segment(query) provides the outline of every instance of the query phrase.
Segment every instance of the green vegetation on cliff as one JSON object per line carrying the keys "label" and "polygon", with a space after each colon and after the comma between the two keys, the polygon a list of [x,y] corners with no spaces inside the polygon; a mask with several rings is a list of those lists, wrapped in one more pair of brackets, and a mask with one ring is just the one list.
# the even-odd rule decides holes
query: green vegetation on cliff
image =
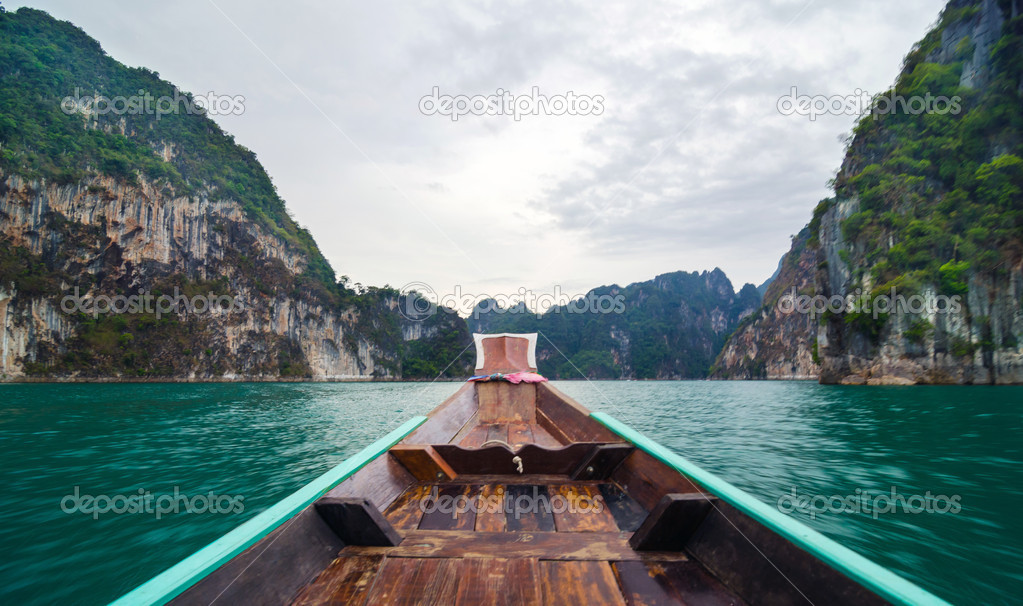
{"label": "green vegetation on cliff", "polygon": [[[974,46],[967,35],[958,40],[950,57],[947,49],[956,39],[952,27],[980,18],[978,1],[950,3],[938,23],[908,56],[893,89],[882,96],[907,100],[945,97],[953,101],[932,106],[944,111],[904,111],[901,103],[896,111],[882,112],[889,102],[883,101],[859,121],[843,167],[834,184],[839,198],[858,197],[860,209],[841,224],[844,239],[866,253],[853,269],[879,292],[896,285],[911,289],[922,284],[939,284],[946,294],[965,294],[966,272],[1000,272],[1023,253],[1023,18],[1006,11],[1000,36],[982,66],[973,65]],[[987,76],[979,85],[961,85],[966,67]]]}
{"label": "green vegetation on cliff", "polygon": [[[507,310],[494,310],[492,304],[478,307],[478,318],[469,320],[474,331],[501,332],[541,332],[537,347],[540,371],[556,378],[705,378],[719,350],[744,313],[748,313],[760,307],[760,296],[755,286],[748,284],[735,294],[732,284],[719,268],[711,272],[677,272],[661,275],[652,280],[625,286],[605,286],[590,291],[583,300],[591,304],[554,307],[539,317],[520,306]],[[582,314],[572,309],[586,309]]]}
{"label": "green vegetation on cliff", "polygon": [[[233,200],[241,204],[249,217],[302,252],[308,260],[307,273],[333,288],[334,273],[307,231],[295,223],[254,153],[238,144],[205,115],[187,110],[194,99],[148,69],[127,67],[105,54],[99,43],[71,23],[56,20],[43,11],[23,7],[15,13],[0,13],[0,169],[4,174],[51,181],[60,184],[79,183],[97,175],[111,176],[130,184],[141,176],[159,184],[168,195]],[[101,96],[111,100],[115,111],[85,114],[64,99],[78,99]],[[118,99],[144,104],[146,95],[150,96],[149,111],[142,104],[136,112]],[[170,160],[165,162],[161,153],[169,145]],[[174,101],[173,106],[156,102],[163,97]],[[105,109],[105,103],[93,107]]]}
{"label": "green vegetation on cliff", "polygon": [[[263,233],[281,240],[306,263],[298,276],[274,255],[262,252],[247,224],[214,224],[207,242],[224,246],[216,257],[201,259],[206,279],[193,267],[153,262],[143,269],[122,259],[123,243],[110,238],[102,223],[107,216],[88,226],[49,208],[32,221],[48,234],[34,253],[16,235],[0,233],[0,287],[11,300],[14,322],[28,326],[34,299],[48,299],[55,308],[68,287],[96,295],[129,295],[142,288],[156,296],[174,289],[199,293],[208,288],[252,293],[246,311],[270,317],[279,301],[306,301],[311,318],[325,311],[342,319],[344,342],[335,345],[371,356],[377,368],[405,378],[463,377],[469,370],[468,356],[457,356],[471,341],[464,321],[444,315],[411,330],[396,312],[401,293],[391,288],[354,288],[336,276],[309,233],[290,217],[284,203],[254,153],[238,144],[201,110],[201,103],[148,69],[127,67],[112,58],[80,28],[35,9],[21,8],[15,13],[0,12],[0,194],[16,209],[39,199],[49,185],[68,186],[88,205],[115,199],[109,188],[111,178],[120,186],[156,186],[157,200],[234,201]],[[62,320],[73,327],[71,339],[57,346],[45,337],[22,364],[26,374],[40,376],[214,377],[226,373],[289,377],[311,377],[312,369],[297,341],[280,333],[251,331],[230,344],[225,327],[239,319],[216,320],[204,315],[119,314],[92,316],[65,312]],[[20,190],[12,191],[12,177],[21,177]],[[230,275],[230,285],[215,279]]]}

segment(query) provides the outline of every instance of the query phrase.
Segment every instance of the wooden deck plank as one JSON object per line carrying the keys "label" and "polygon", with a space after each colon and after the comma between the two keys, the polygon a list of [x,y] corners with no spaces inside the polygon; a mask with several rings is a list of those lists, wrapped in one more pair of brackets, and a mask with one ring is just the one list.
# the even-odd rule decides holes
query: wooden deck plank
{"label": "wooden deck plank", "polygon": [[549,606],[575,606],[581,604],[618,604],[625,605],[625,601],[610,563],[605,561],[551,561],[543,560],[539,562],[540,581],[543,603]]}
{"label": "wooden deck plank", "polygon": [[536,559],[475,558],[461,560],[460,569],[460,579],[456,601],[459,606],[478,606],[484,604],[498,606],[541,605],[537,576],[538,563]]}
{"label": "wooden deck plank", "polygon": [[477,411],[463,426],[448,442],[451,444],[460,444],[463,439],[467,437],[469,433],[479,425],[479,416]]}
{"label": "wooden deck plank", "polygon": [[[479,492],[479,485],[434,485],[437,489],[433,503],[425,503],[425,510],[419,525],[420,530],[473,530],[475,526],[476,510],[474,501]],[[423,498],[429,499],[430,495]]]}
{"label": "wooden deck plank", "polygon": [[545,448],[557,448],[564,445],[558,439],[539,424],[535,423],[530,425],[530,429],[533,436],[534,443]]}
{"label": "wooden deck plank", "polygon": [[689,557],[683,552],[636,552],[627,545],[630,533],[616,532],[557,533],[553,532],[496,532],[415,530],[406,532],[404,541],[396,547],[345,546],[340,552],[341,556],[364,555],[386,555],[390,557],[469,558],[536,558],[549,560],[660,561],[686,561]]}
{"label": "wooden deck plank", "polygon": [[697,604],[709,606],[738,606],[746,603],[714,578],[695,562],[660,562],[626,561],[613,564],[627,602],[630,606],[664,606],[680,604]]}
{"label": "wooden deck plank", "polygon": [[509,508],[506,512],[507,529],[511,532],[552,532],[556,530],[553,514],[550,505],[550,496],[546,486],[522,484],[524,485],[506,485]]}
{"label": "wooden deck plank", "polygon": [[389,452],[396,459],[419,481],[450,481],[457,475],[431,445],[412,445],[398,444],[391,448]]}
{"label": "wooden deck plank", "polygon": [[534,440],[530,424],[524,423],[510,423],[508,426],[508,437],[507,442],[515,448],[525,444],[533,443]]}
{"label": "wooden deck plank", "polygon": [[482,486],[480,492],[480,506],[477,511],[475,530],[482,532],[504,532],[507,527],[505,509],[505,501],[506,487],[502,484],[489,484]]}
{"label": "wooden deck plank", "polygon": [[384,562],[369,593],[368,604],[375,606],[379,604],[396,605],[419,605],[450,604],[455,601],[458,589],[460,561],[456,559],[434,558],[414,558],[388,557]]}
{"label": "wooden deck plank", "polygon": [[546,412],[538,408],[536,412],[536,425],[543,430],[545,434],[550,436],[560,445],[573,443],[572,439],[560,429],[557,422],[551,419]]}
{"label": "wooden deck plank", "polygon": [[550,485],[549,490],[557,532],[615,532],[619,529],[598,488],[592,486],[568,484]]}
{"label": "wooden deck plank", "polygon": [[645,509],[652,510],[666,493],[694,493],[702,491],[696,484],[681,474],[642,451],[636,450],[618,467],[610,478],[617,483]]}
{"label": "wooden deck plank", "polygon": [[500,381],[478,382],[476,386],[479,403],[479,413],[481,421],[485,423],[531,422],[535,421],[536,394],[537,390],[534,384],[522,383],[516,384]]}
{"label": "wooden deck plank", "polygon": [[507,423],[494,423],[489,426],[487,441],[496,440],[507,443],[509,435],[508,427]]}
{"label": "wooden deck plank", "polygon": [[385,454],[374,459],[353,475],[329,491],[325,496],[336,498],[368,498],[378,510],[385,511],[392,502],[410,486],[416,483],[416,480],[406,468],[392,456]]}
{"label": "wooden deck plank", "polygon": [[422,499],[429,493],[430,485],[417,485],[411,487],[396,499],[384,514],[386,519],[396,528],[400,530],[410,530],[418,528],[423,512],[421,505]]}
{"label": "wooden deck plank", "polygon": [[558,431],[564,435],[569,442],[605,442],[609,443],[624,442],[622,438],[589,416],[590,411],[561,392],[548,383],[539,383],[537,387],[536,399],[537,413],[537,421],[553,432]]}
{"label": "wooden deck plank", "polygon": [[428,420],[400,442],[404,444],[430,444],[447,443],[471,420],[478,410],[478,403],[474,385],[466,383],[454,394],[428,414]]}
{"label": "wooden deck plank", "polygon": [[458,445],[464,448],[480,448],[487,439],[489,429],[489,425],[477,425],[472,429]]}
{"label": "wooden deck plank", "polygon": [[335,559],[329,567],[320,574],[314,582],[304,588],[292,602],[293,606],[318,606],[329,605],[334,606],[366,604],[368,593],[377,574],[383,557],[378,555],[366,556],[342,557]]}
{"label": "wooden deck plank", "polygon": [[641,505],[614,483],[602,483],[599,487],[601,493],[604,498],[604,502],[614,518],[619,530],[630,532],[637,530],[649,514]]}

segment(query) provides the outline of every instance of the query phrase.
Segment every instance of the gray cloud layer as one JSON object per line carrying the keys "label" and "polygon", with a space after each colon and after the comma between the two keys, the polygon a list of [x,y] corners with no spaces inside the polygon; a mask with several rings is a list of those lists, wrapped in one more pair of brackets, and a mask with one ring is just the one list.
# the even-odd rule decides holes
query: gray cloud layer
{"label": "gray cloud layer", "polygon": [[[810,213],[841,160],[841,134],[852,127],[854,116],[781,116],[775,105],[794,86],[806,94],[847,95],[860,88],[879,93],[892,82],[905,53],[939,15],[941,0],[837,2],[773,1],[658,3],[486,2],[457,6],[446,3],[277,3],[218,0],[175,3],[38,2],[33,5],[80,25],[122,63],[147,66],[189,91],[245,95],[246,113],[217,119],[263,161],[298,220],[310,229],[337,270],[367,284],[426,282],[442,293],[458,285],[477,294],[513,293],[521,286],[540,291],[559,283],[564,291],[647,279],[662,271],[723,268],[735,284],[766,279]],[[498,88],[526,95],[535,85],[544,95],[575,94],[603,95],[606,107],[600,116],[468,116],[456,121],[419,113],[419,99],[437,86],[442,94],[492,95]]]}

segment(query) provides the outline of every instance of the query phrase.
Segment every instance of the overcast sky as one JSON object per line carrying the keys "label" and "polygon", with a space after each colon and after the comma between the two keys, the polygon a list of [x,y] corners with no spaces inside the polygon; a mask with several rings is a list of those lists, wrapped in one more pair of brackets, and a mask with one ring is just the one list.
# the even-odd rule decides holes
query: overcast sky
{"label": "overcast sky", "polygon": [[[244,95],[244,114],[216,118],[229,133],[257,154],[300,224],[309,228],[336,271],[366,285],[425,283],[440,295],[456,287],[471,295],[509,295],[520,289],[578,295],[598,285],[642,281],[668,271],[723,268],[737,289],[745,282],[760,283],[772,274],[792,235],[806,223],[839,164],[854,117],[782,115],[777,102],[794,88],[806,95],[852,95],[858,89],[879,93],[891,85],[907,52],[938,17],[943,0],[622,2],[493,2],[457,5],[453,3],[193,1],[127,2],[73,0],[29,3],[83,28],[113,57],[130,66],[145,66],[192,94]],[[531,95],[533,87],[550,99],[572,93],[602,99],[602,111],[584,115],[464,116],[424,115],[419,102],[436,87],[442,95]]]}

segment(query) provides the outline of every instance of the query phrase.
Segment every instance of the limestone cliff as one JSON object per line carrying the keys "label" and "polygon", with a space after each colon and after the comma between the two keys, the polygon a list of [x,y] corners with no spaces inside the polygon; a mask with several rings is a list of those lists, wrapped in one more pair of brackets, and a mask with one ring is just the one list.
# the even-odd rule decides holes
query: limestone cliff
{"label": "limestone cliff", "polygon": [[816,322],[807,314],[789,313],[779,302],[783,296],[800,295],[814,292],[814,278],[817,262],[817,245],[808,245],[810,229],[805,227],[794,239],[792,250],[783,257],[776,276],[766,288],[762,307],[744,318],[721,350],[711,374],[711,378],[754,379],[817,379],[819,371],[816,348]]}
{"label": "limestone cliff", "polygon": [[[440,328],[460,330],[460,323],[441,313],[434,322],[411,322],[397,313],[398,295],[383,296],[375,308],[360,312],[309,292],[299,292],[298,279],[308,263],[302,255],[246,218],[240,206],[229,200],[169,198],[149,181],[132,187],[105,176],[77,184],[59,185],[5,175],[0,190],[0,241],[9,250],[21,249],[46,268],[52,278],[42,290],[35,282],[21,289],[17,279],[0,286],[0,373],[9,379],[31,375],[72,378],[125,377],[219,379],[301,377],[326,380],[399,377],[400,342],[431,338]],[[224,295],[239,303],[213,311],[179,311],[159,320],[149,315],[99,313],[94,317],[74,309],[75,302],[100,295],[173,294],[174,287],[190,296]],[[386,340],[388,321],[399,329],[396,336]],[[109,335],[103,323],[115,323],[117,334]],[[117,344],[103,343],[107,336],[116,337]],[[130,358],[125,365],[109,357]]]}
{"label": "limestone cliff", "polygon": [[[447,366],[471,340],[463,321],[445,312],[415,323],[398,313],[402,295],[390,288],[353,289],[338,280],[307,231],[292,219],[255,155],[237,144],[202,112],[187,110],[192,98],[146,69],[125,67],[108,56],[80,29],[25,7],[16,13],[0,13],[0,381],[29,378],[72,379],[345,379],[456,376],[470,372],[465,358]],[[70,103],[69,97],[82,91],[109,99],[177,98],[166,113],[139,111],[100,112],[97,105]]]}
{"label": "limestone cliff", "polygon": [[[735,332],[719,357],[716,376],[776,378],[818,375],[823,383],[909,384],[916,383],[1023,383],[1023,168],[1023,17],[1019,0],[954,0],[947,5],[935,27],[909,54],[894,87],[868,113],[860,119],[835,182],[835,199],[824,200],[782,264],[793,266],[772,282],[770,301],[788,292],[808,303],[807,309],[781,313],[769,305]],[[941,98],[954,100],[954,105],[924,107],[918,100]],[[807,313],[816,304],[821,313]]]}

